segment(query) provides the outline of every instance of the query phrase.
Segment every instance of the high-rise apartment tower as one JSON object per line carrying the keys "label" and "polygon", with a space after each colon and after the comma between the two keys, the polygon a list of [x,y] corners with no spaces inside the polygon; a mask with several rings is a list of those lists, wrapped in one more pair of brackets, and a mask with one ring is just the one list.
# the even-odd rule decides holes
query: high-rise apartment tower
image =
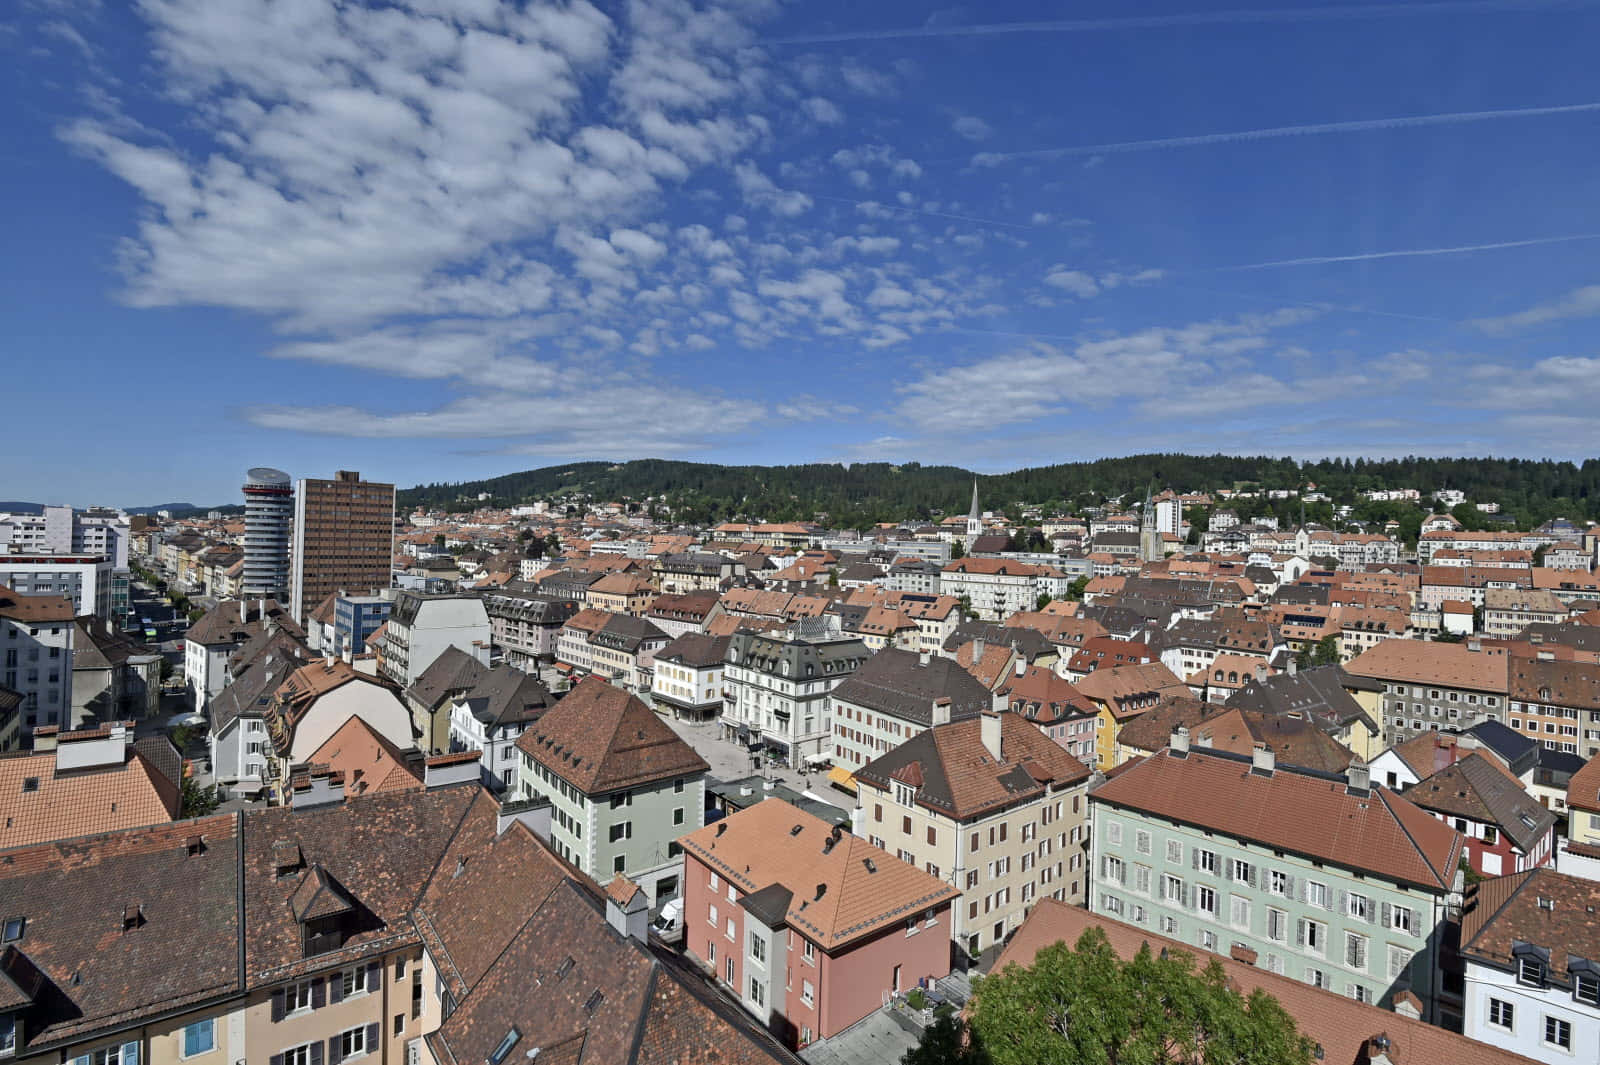
{"label": "high-rise apartment tower", "polygon": [[272,598],[282,601],[288,589],[289,539],[294,509],[294,491],[289,475],[277,469],[258,467],[248,471],[243,490],[245,498],[245,545],[241,593],[244,598]]}
{"label": "high-rise apartment tower", "polygon": [[339,471],[334,479],[301,479],[294,501],[293,538],[289,603],[292,616],[300,623],[330,595],[341,592],[360,594],[391,586],[393,538],[395,485],[362,481],[357,471]]}

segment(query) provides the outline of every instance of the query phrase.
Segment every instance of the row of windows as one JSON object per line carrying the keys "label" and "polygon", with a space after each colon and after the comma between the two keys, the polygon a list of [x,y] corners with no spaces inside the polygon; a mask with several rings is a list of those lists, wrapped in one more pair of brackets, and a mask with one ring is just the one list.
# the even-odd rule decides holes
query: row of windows
{"label": "row of windows", "polygon": [[[1572,1042],[1572,1028],[1570,1022],[1552,1015],[1544,1015],[1541,1035],[1544,1045],[1570,1051]],[[1490,997],[1488,1004],[1488,1025],[1514,1033],[1516,1022],[1516,1007],[1512,1002]]]}

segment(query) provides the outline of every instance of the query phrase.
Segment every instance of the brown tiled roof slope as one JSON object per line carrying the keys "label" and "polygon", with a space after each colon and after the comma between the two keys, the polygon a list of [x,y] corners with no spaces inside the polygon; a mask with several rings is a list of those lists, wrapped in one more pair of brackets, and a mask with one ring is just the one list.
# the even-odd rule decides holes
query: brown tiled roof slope
{"label": "brown tiled roof slope", "polygon": [[936,812],[964,822],[1042,797],[1046,793],[1087,780],[1090,770],[1022,716],[1007,711],[999,715],[1001,726],[1001,760],[994,759],[981,740],[981,719],[958,721],[928,729],[857,770],[855,777],[887,790],[892,780],[918,782],[916,802]]}
{"label": "brown tiled roof slope", "polygon": [[1163,749],[1096,789],[1092,798],[1348,868],[1369,872],[1434,891],[1447,891],[1454,880],[1463,838],[1452,829],[1388,789],[1376,786],[1367,794],[1349,794],[1343,781],[1321,774],[1280,768],[1268,776],[1252,772],[1250,759],[1195,748],[1181,756]]}
{"label": "brown tiled roof slope", "polygon": [[1332,773],[1344,773],[1353,759],[1353,753],[1319,728],[1311,720],[1225,707],[1218,714],[1191,728],[1192,742],[1198,745],[1249,756],[1256,746],[1263,745],[1273,750],[1277,764],[1311,769]]}
{"label": "brown tiled roof slope", "polygon": [[1424,809],[1498,826],[1523,853],[1531,853],[1555,822],[1555,815],[1535,801],[1491,756],[1475,751],[1460,760],[1434,773],[1405,790],[1404,797]]}
{"label": "brown tiled roof slope", "polygon": [[1468,645],[1397,639],[1388,639],[1363,652],[1343,667],[1347,673],[1376,679],[1502,693],[1508,691],[1508,656],[1487,650],[1473,651]]}
{"label": "brown tiled roof slope", "polygon": [[[0,913],[25,918],[23,936],[14,944],[53,986],[31,1016],[20,1057],[82,1034],[193,1004],[239,988],[236,815],[220,816],[6,850],[0,862]],[[129,906],[139,906],[137,926],[124,930],[124,912]],[[190,857],[185,841],[197,836],[205,841],[202,853]]]}
{"label": "brown tiled roof slope", "polygon": [[665,779],[708,771],[709,765],[638,698],[609,684],[604,679],[588,676],[534,723],[516,742],[519,749],[585,793],[595,795]]}
{"label": "brown tiled roof slope", "polygon": [[1567,789],[1567,803],[1569,807],[1583,811],[1600,813],[1600,755],[1591,759],[1569,778]]}
{"label": "brown tiled roof slope", "polygon": [[[683,848],[748,894],[779,884],[792,894],[785,918],[787,924],[829,951],[855,941],[959,896],[959,890],[842,829],[838,841],[828,846],[834,826],[779,799],[769,798],[678,840]],[[818,899],[817,885],[826,885]]]}
{"label": "brown tiled roof slope", "polygon": [[444,1065],[475,1065],[486,1060],[513,1025],[521,1035],[513,1053],[519,1059],[536,1046],[541,1061],[651,1065],[746,1065],[795,1061],[735,1005],[715,994],[697,994],[705,979],[674,964],[670,951],[629,941],[606,925],[603,891],[556,857],[519,823],[496,835],[496,804],[485,795],[476,800],[413,913],[416,927],[435,958],[446,959],[441,970],[459,1006],[428,1041]]}
{"label": "brown tiled roof slope", "polygon": [[1122,725],[1117,734],[1117,743],[1143,751],[1156,751],[1166,746],[1175,730],[1181,727],[1192,730],[1209,717],[1221,712],[1221,707],[1205,703],[1190,694],[1175,694],[1165,697],[1155,706]]}
{"label": "brown tiled roof slope", "polygon": [[72,600],[66,596],[46,595],[22,595],[0,585],[0,616],[24,623],[57,622],[71,622],[75,614]]}
{"label": "brown tiled roof slope", "polygon": [[57,772],[54,752],[0,758],[0,808],[5,818],[0,824],[0,849],[172,821],[180,811],[179,786],[131,746],[120,764]]}
{"label": "brown tiled roof slope", "polygon": [[1461,953],[1508,969],[1513,965],[1513,944],[1519,941],[1548,950],[1550,973],[1559,979],[1568,979],[1568,959],[1574,957],[1592,960],[1600,957],[1600,882],[1584,879],[1543,867],[1512,875],[1484,880],[1469,888],[1464,899],[1460,931]]}
{"label": "brown tiled roof slope", "polygon": [[325,766],[332,772],[343,774],[346,796],[399,790],[420,791],[425,786],[418,770],[410,765],[407,756],[358,716],[352,716],[342,725],[306,760],[310,763]]}
{"label": "brown tiled roof slope", "polygon": [[1184,952],[1194,957],[1198,967],[1214,962],[1222,967],[1231,986],[1246,997],[1259,988],[1275,998],[1294,1019],[1300,1033],[1317,1043],[1316,1060],[1322,1065],[1368,1065],[1372,1060],[1371,1040],[1380,1034],[1389,1040],[1389,1060],[1400,1065],[1533,1065],[1534,1060],[1425,1022],[1381,1009],[1224,956],[1217,956],[1142,929],[1043,897],[999,957],[995,971],[1011,964],[1029,966],[1040,950],[1061,941],[1073,946],[1087,928],[1103,930],[1117,955],[1130,960],[1147,944],[1153,953]]}

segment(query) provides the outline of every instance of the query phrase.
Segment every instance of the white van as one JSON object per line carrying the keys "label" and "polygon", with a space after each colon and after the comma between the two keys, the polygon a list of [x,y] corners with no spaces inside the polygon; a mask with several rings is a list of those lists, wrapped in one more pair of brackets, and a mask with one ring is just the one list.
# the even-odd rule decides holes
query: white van
{"label": "white van", "polygon": [[662,942],[675,943],[681,940],[684,932],[683,917],[683,901],[679,898],[673,898],[666,902],[652,924],[651,930]]}

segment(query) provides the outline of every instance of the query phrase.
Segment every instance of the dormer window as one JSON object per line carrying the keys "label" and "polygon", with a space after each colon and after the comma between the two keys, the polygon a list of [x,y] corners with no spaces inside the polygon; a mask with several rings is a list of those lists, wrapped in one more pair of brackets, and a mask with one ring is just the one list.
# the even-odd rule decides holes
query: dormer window
{"label": "dormer window", "polygon": [[21,939],[25,928],[26,920],[23,916],[5,918],[3,926],[3,932],[0,932],[0,943],[11,943]]}
{"label": "dormer window", "polygon": [[1531,953],[1524,953],[1518,957],[1518,979],[1521,984],[1540,988],[1544,985],[1546,968],[1543,959]]}
{"label": "dormer window", "polygon": [[1573,984],[1573,996],[1576,1001],[1592,1007],[1600,1007],[1600,972],[1592,969],[1588,971],[1576,971],[1572,972]]}

